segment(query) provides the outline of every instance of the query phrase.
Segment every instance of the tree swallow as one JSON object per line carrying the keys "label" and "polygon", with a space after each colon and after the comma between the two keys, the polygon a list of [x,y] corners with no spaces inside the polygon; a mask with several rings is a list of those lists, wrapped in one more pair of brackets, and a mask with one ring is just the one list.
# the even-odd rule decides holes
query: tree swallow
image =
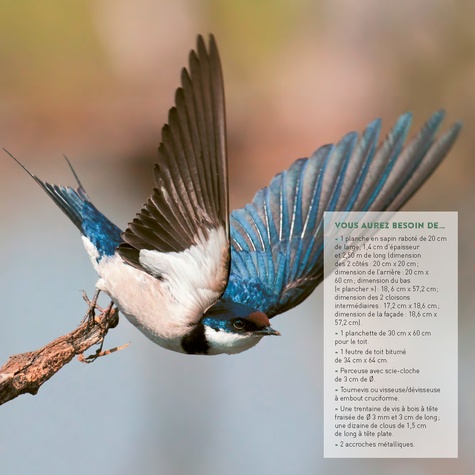
{"label": "tree swallow", "polygon": [[294,307],[306,299],[323,279],[323,211],[374,211],[397,210],[411,197],[437,167],[452,146],[462,125],[458,123],[437,139],[436,133],[443,119],[443,110],[432,115],[412,141],[403,147],[412,120],[410,114],[403,114],[378,148],[381,125],[380,119],[371,122],[361,135],[351,132],[335,145],[326,145],[316,150],[310,157],[297,160],[286,170],[275,176],[268,187],[259,190],[250,204],[229,214],[224,91],[219,55],[214,38],[210,36],[208,48],[200,35],[195,52],[191,50],[188,69],[183,69],[173,108],[169,111],[168,124],[163,127],[157,162],[154,168],[155,187],[149,199],[123,232],[94,206],[71,166],[78,185],[76,189],[47,183],[32,174],[18,162],[55,202],[81,232],[84,245],[99,276],[95,289],[106,293],[130,322],[154,342],[167,349],[189,354],[236,354],[253,347],[266,335],[280,335],[270,325],[269,319]]}

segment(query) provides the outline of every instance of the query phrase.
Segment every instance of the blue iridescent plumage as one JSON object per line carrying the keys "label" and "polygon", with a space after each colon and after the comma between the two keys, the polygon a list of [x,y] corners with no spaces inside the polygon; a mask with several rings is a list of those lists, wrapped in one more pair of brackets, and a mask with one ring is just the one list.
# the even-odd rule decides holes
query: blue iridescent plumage
{"label": "blue iridescent plumage", "polygon": [[79,186],[75,189],[68,187],[47,183],[31,173],[28,169],[11,154],[4,149],[40,186],[74,224],[84,236],[88,238],[97,250],[98,254],[97,258],[98,262],[103,256],[109,256],[113,255],[116,249],[123,241],[121,235],[122,231],[99,211],[92,203],[70,162],[65,156],[65,158]]}
{"label": "blue iridescent plumage", "polygon": [[378,143],[382,122],[378,119],[369,124],[359,139],[356,133],[347,134],[338,144],[321,147],[309,158],[297,160],[290,168],[274,177],[269,186],[257,192],[251,204],[231,213],[231,267],[228,285],[223,296],[258,309],[270,317],[294,307],[307,297],[321,281],[323,276],[323,211],[342,211],[395,210],[400,208],[436,167],[456,139],[461,126],[457,124],[436,141],[435,135],[444,117],[443,111],[438,111],[430,118],[415,138],[403,149],[412,118],[410,113],[402,115],[379,148]]}

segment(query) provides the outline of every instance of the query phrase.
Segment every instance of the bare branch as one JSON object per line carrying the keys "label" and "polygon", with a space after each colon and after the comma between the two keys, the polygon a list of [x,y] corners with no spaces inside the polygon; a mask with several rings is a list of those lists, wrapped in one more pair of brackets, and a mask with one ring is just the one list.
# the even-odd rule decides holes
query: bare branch
{"label": "bare branch", "polygon": [[[17,355],[11,356],[5,364],[0,369],[0,406],[22,394],[29,393],[35,395],[43,383],[49,379],[77,355],[82,357],[82,361],[90,361],[111,351],[101,352],[103,340],[109,330],[117,325],[119,320],[118,309],[110,306],[92,319],[86,319],[77,329],[70,333],[60,337],[38,350]],[[85,351],[97,343],[102,345],[96,353],[88,357],[82,356]]]}

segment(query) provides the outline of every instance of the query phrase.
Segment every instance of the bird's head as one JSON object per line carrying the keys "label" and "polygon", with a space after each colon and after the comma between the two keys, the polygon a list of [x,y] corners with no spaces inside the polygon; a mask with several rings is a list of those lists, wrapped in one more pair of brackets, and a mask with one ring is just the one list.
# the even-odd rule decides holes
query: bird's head
{"label": "bird's head", "polygon": [[269,319],[266,314],[246,305],[240,304],[227,299],[221,299],[206,311],[197,326],[182,342],[183,349],[189,353],[201,353],[210,355],[223,354],[234,354],[242,352],[256,345],[264,336],[281,334],[271,327]]}

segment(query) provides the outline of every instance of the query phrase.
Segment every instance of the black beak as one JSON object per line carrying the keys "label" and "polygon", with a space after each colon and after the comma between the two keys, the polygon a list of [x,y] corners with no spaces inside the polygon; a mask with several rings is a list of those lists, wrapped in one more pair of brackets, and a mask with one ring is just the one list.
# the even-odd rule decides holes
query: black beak
{"label": "black beak", "polygon": [[253,331],[253,335],[258,336],[266,336],[270,335],[279,336],[281,335],[281,333],[273,329],[272,327],[268,326],[259,330]]}

